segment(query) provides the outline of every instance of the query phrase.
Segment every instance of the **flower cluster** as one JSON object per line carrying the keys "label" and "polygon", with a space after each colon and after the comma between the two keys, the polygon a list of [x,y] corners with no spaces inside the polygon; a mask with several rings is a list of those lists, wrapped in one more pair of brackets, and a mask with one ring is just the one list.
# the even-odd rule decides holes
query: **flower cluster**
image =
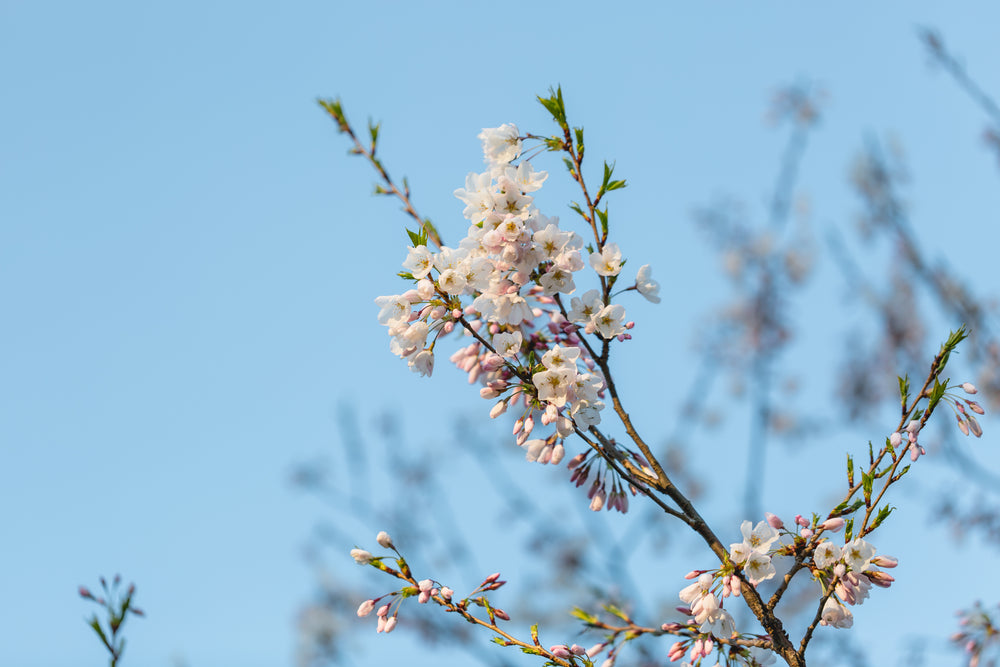
{"label": "flower cluster", "polygon": [[[983,432],[981,427],[973,414],[969,414],[969,411],[979,415],[985,414],[984,410],[978,402],[971,400],[957,397],[953,395],[949,395],[950,401],[954,408],[959,429],[967,436],[971,434],[977,437],[981,437]],[[979,392],[972,383],[966,382],[960,386],[966,394],[975,394]]]}
{"label": "flower cluster", "polygon": [[[953,410],[956,417],[959,429],[967,436],[971,434],[981,438],[983,431],[973,413],[982,415],[986,412],[978,402],[958,396],[946,391],[943,395]],[[918,435],[922,427],[922,422],[918,419],[913,419],[908,423],[903,432],[892,433],[889,437],[890,444],[894,447],[899,447],[906,440],[911,460],[915,461],[927,452],[918,442]],[[975,394],[979,391],[972,383],[966,382],[959,386],[967,394]]]}
{"label": "flower cluster", "polygon": [[[425,604],[433,598],[437,597],[446,604],[450,604],[454,594],[453,590],[430,579],[416,580],[415,584],[362,602],[357,610],[357,617],[365,617],[375,610],[377,620],[376,633],[389,633],[396,627],[400,608],[403,600],[409,597],[416,596],[420,604]],[[393,550],[398,556],[396,561],[400,568],[400,573],[381,563],[384,557],[375,557],[369,551],[358,548],[351,549],[350,555],[359,565],[373,565],[383,571],[405,578],[409,575],[409,568],[396,548],[390,535],[385,531],[380,531],[376,538],[377,543],[384,548]],[[498,582],[498,573],[487,578],[478,590],[494,590],[507,582]],[[500,610],[494,610],[495,615],[502,618],[505,614]],[[390,598],[389,602],[376,607],[384,598]]]}
{"label": "flower cluster", "polygon": [[[523,411],[514,424],[514,434],[531,462],[557,463],[563,458],[563,440],[577,429],[600,424],[605,380],[581,334],[622,341],[630,338],[623,305],[610,303],[610,287],[626,263],[617,244],[607,243],[590,253],[588,263],[601,281],[602,290],[592,289],[576,298],[576,274],[585,268],[583,239],[576,232],[560,230],[558,218],[547,218],[535,207],[533,195],[547,179],[546,172],[536,172],[528,159],[512,164],[521,155],[522,141],[516,126],[507,124],[480,133],[488,171],[470,174],[455,196],[465,203],[464,215],[469,223],[467,235],[456,247],[441,246],[436,253],[426,246],[426,236],[410,233],[414,242],[403,264],[403,277],[414,281],[414,287],[402,294],[378,297],[379,322],[388,328],[391,352],[406,360],[413,371],[430,376],[434,367],[434,348],[439,338],[458,328],[475,341],[453,353],[450,360],[468,375],[469,383],[480,382],[482,398],[497,401],[489,413],[494,419],[519,403]],[[658,303],[659,287],[646,264],[639,270],[635,284],[629,288]],[[554,432],[541,438],[530,439],[537,421],[554,427]],[[568,308],[563,304],[563,295],[571,299]]]}
{"label": "flower cluster", "polygon": [[686,626],[678,624],[664,624],[662,629],[673,634],[687,633],[685,638],[674,643],[668,651],[668,657],[672,662],[685,658],[689,661],[682,663],[682,667],[687,667],[693,664],[704,664],[703,659],[708,658],[714,650],[727,664],[762,666],[774,664],[776,657],[772,652],[756,647],[743,647],[730,644],[728,656],[723,653],[723,645],[718,640],[729,640],[738,637],[733,616],[723,608],[724,600],[731,595],[739,596],[741,589],[740,579],[732,575],[723,575],[721,571],[692,571],[685,578],[697,580],[680,591],[679,597],[686,606],[678,607],[678,611],[692,617]]}

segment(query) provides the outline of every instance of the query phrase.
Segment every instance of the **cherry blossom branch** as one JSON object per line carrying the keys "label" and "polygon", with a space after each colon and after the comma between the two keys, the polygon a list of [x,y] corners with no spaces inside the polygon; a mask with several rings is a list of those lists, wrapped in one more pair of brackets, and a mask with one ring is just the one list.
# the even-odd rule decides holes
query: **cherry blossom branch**
{"label": "cherry blossom branch", "polygon": [[[525,653],[545,658],[552,664],[564,667],[578,667],[580,663],[574,658],[583,652],[574,653],[565,645],[557,645],[547,649],[539,642],[537,625],[531,627],[531,643],[521,640],[499,627],[497,619],[510,621],[509,615],[501,609],[491,605],[485,594],[475,595],[498,589],[507,582],[499,580],[499,573],[491,574],[468,596],[457,602],[453,601],[453,591],[445,586],[437,586],[431,579],[417,580],[405,559],[395,546],[390,536],[383,531],[376,537],[380,545],[395,551],[398,570],[383,563],[384,557],[374,557],[371,553],[361,549],[352,550],[351,555],[358,564],[371,566],[384,573],[406,582],[411,585],[376,599],[367,600],[358,608],[358,616],[366,616],[374,610],[377,602],[387,596],[399,596],[399,601],[416,595],[420,603],[432,601],[449,612],[458,614],[468,623],[486,628],[497,635],[493,640],[500,645],[518,647]],[[388,613],[393,602],[378,609],[378,632],[391,632],[395,627],[399,609],[390,617]],[[490,620],[485,620],[472,613],[469,609],[470,604],[486,608]]]}
{"label": "cherry blossom branch", "polygon": [[358,138],[343,111],[342,104],[339,100],[325,100],[321,99],[317,102],[337,123],[339,132],[346,134],[353,140],[355,146],[350,153],[364,156],[377,171],[385,185],[376,187],[375,194],[391,194],[397,197],[403,204],[403,210],[415,220],[426,233],[429,240],[439,248],[443,247],[443,242],[438,232],[429,218],[423,218],[418,214],[411,201],[409,187],[404,177],[402,190],[394,183],[381,161],[376,158],[376,148],[379,126],[369,123],[371,142],[369,147],[365,147]]}

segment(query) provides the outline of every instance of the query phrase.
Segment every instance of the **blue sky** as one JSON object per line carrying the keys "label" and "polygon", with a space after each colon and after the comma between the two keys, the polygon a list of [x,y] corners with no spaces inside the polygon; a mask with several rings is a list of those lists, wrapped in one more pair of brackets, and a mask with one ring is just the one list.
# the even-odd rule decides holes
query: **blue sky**
{"label": "blue sky", "polygon": [[[997,293],[994,261],[1000,196],[995,157],[981,143],[986,118],[927,57],[915,35],[918,26],[936,27],[986,88],[999,94],[996,7],[983,2],[960,11],[929,2],[847,3],[821,9],[788,2],[724,7],[673,3],[422,4],[408,3],[88,3],[11,1],[0,7],[0,60],[6,102],[0,109],[0,286],[3,358],[0,385],[0,505],[4,523],[0,662],[23,667],[100,664],[103,658],[81,619],[89,610],[75,596],[76,587],[117,571],[139,585],[139,602],[151,615],[131,626],[128,665],[284,665],[293,661],[295,613],[312,588],[300,548],[322,510],[289,488],[291,466],[336,446],[335,405],[347,399],[364,415],[390,406],[415,423],[442,401],[459,409],[483,410],[442,360],[433,380],[419,379],[389,354],[372,305],[375,295],[397,292],[405,222],[392,203],[369,197],[372,178],[315,104],[316,97],[340,96],[358,126],[370,116],[383,121],[382,155],[393,174],[408,175],[419,206],[453,242],[463,234],[462,206],[451,194],[480,163],[479,128],[515,121],[524,131],[547,132],[549,125],[533,96],[561,83],[574,121],[587,127],[589,154],[614,160],[631,187],[611,202],[623,249],[664,283],[664,305],[635,310],[651,323],[635,357],[689,376],[663,348],[686,350],[712,305],[726,297],[713,255],[689,218],[693,208],[728,192],[763,214],[786,135],[762,122],[769,97],[781,85],[808,80],[828,92],[829,102],[803,162],[802,183],[820,223],[846,226],[858,209],[845,175],[865,136],[894,136],[904,148],[913,176],[912,216],[934,257],[950,259],[982,293]],[[567,185],[546,186],[549,210],[569,221]],[[656,411],[679,397],[642,389],[635,412]],[[823,318],[822,303],[803,306],[803,329]],[[984,465],[998,466],[995,444],[983,441]]]}

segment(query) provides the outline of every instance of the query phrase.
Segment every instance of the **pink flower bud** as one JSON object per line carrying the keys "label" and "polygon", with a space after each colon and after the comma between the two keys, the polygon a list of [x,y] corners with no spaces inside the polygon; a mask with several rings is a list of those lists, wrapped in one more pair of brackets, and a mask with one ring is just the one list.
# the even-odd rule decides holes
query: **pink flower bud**
{"label": "pink flower bud", "polygon": [[967,419],[970,432],[976,437],[981,437],[983,433],[982,429],[977,420],[972,415],[968,415]]}
{"label": "pink flower bud", "polygon": [[530,434],[534,427],[535,422],[534,421],[533,415],[529,414],[527,418],[525,419],[524,424],[524,432]]}
{"label": "pink flower bud", "polygon": [[442,587],[440,592],[442,597],[446,600],[451,601],[452,597],[453,597],[454,591],[448,587]]}
{"label": "pink flower bud", "polygon": [[738,577],[734,576],[731,578],[730,585],[733,596],[740,597],[742,585],[741,581]]}
{"label": "pink flower bud", "polygon": [[809,523],[801,514],[797,514],[795,518],[795,523],[802,527],[808,527]]}
{"label": "pink flower bud", "polygon": [[845,520],[840,517],[828,519],[821,524],[822,528],[831,532],[838,532],[845,524]]}
{"label": "pink flower bud", "polygon": [[962,389],[968,394],[976,394],[978,390],[972,383],[966,382],[961,385]]}
{"label": "pink flower bud", "polygon": [[956,417],[959,429],[963,432],[964,435],[968,436],[970,432],[968,424],[965,419],[958,415]]}
{"label": "pink flower bud", "polygon": [[966,402],[972,411],[980,415],[984,415],[985,413],[984,409],[975,401],[967,401]]}
{"label": "pink flower bud", "polygon": [[395,616],[386,619],[384,627],[384,632],[387,633],[391,632],[396,626],[397,622],[397,616],[393,615]]}
{"label": "pink flower bud", "polygon": [[774,514],[769,512],[765,512],[765,517],[769,525],[773,528],[777,530],[784,528],[784,524],[782,520]]}
{"label": "pink flower bud", "polygon": [[491,408],[489,415],[492,420],[499,416],[505,413],[507,409],[507,403],[505,400],[501,400]]}
{"label": "pink flower bud", "polygon": [[565,645],[554,645],[549,647],[549,651],[554,657],[561,658],[568,658],[570,654],[569,648]]}
{"label": "pink flower bud", "polygon": [[391,536],[385,531],[380,531],[377,535],[376,540],[378,544],[384,548],[392,549],[394,546]]}
{"label": "pink flower bud", "polygon": [[606,498],[607,498],[606,491],[603,485],[600,485],[596,490],[590,501],[589,509],[595,512],[599,512],[604,506]]}
{"label": "pink flower bud", "polygon": [[567,465],[567,469],[573,469],[580,465],[586,458],[586,453],[581,453],[571,458]]}
{"label": "pink flower bud", "polygon": [[877,555],[870,561],[873,565],[884,568],[895,568],[898,564],[898,560],[890,556],[881,555]]}
{"label": "pink flower bud", "polygon": [[377,622],[376,633],[380,633],[384,631],[386,623],[386,618],[382,616],[378,616]]}
{"label": "pink flower bud", "polygon": [[889,440],[890,444],[894,447],[899,447],[902,441],[902,437],[901,437],[900,433],[896,432],[890,435]]}
{"label": "pink flower bud", "polygon": [[370,599],[363,602],[359,607],[357,611],[357,616],[362,617],[369,615],[374,608],[375,600]]}
{"label": "pink flower bud", "polygon": [[803,528],[800,530],[800,534],[802,538],[807,539],[811,537],[814,533],[811,529],[807,528]]}
{"label": "pink flower bud", "polygon": [[602,652],[607,643],[602,642],[595,645],[586,650],[586,654],[590,659]]}
{"label": "pink flower bud", "polygon": [[451,311],[451,314],[452,318],[456,319],[456,320],[461,318],[462,316],[462,311],[460,308],[456,308]]}
{"label": "pink flower bud", "polygon": [[571,654],[578,656],[585,654],[586,650],[582,647],[576,644],[574,644],[568,648]]}
{"label": "pink flower bud", "polygon": [[919,420],[912,420],[907,424],[906,429],[910,434],[915,435],[921,430],[921,425]]}
{"label": "pink flower bud", "polygon": [[93,596],[89,589],[81,585],[78,590],[79,595],[84,598],[92,600]]}
{"label": "pink flower bud", "polygon": [[504,365],[503,357],[498,354],[493,353],[489,353],[479,362],[485,372],[491,372],[495,371]]}
{"label": "pink flower bud", "polygon": [[498,580],[500,576],[499,571],[490,575],[484,580],[483,584],[487,584],[492,583]]}
{"label": "pink flower bud", "polygon": [[682,658],[686,652],[683,643],[678,641],[673,644],[670,649],[668,653],[668,658],[673,662],[678,660]]}
{"label": "pink flower bud", "polygon": [[879,570],[869,570],[865,572],[865,574],[872,584],[884,588],[889,588],[895,580],[892,576]]}

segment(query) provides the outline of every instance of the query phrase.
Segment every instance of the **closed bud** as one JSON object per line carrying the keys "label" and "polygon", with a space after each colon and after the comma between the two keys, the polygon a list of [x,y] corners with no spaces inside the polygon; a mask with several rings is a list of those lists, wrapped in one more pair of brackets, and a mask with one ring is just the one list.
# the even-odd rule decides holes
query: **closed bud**
{"label": "closed bud", "polygon": [[364,617],[371,613],[374,608],[375,600],[370,599],[363,602],[359,607],[357,611],[357,616]]}
{"label": "closed bud", "polygon": [[984,409],[975,401],[967,401],[966,402],[972,411],[980,415],[984,415],[985,413]]}
{"label": "closed bud", "polygon": [[777,530],[784,528],[784,524],[782,520],[774,514],[769,512],[765,512],[765,517],[769,525],[773,528]]}
{"label": "closed bud", "polygon": [[394,545],[391,536],[385,531],[380,531],[377,535],[376,540],[378,544],[384,548],[394,549]]}
{"label": "closed bud", "polygon": [[883,555],[877,555],[870,561],[873,565],[884,568],[895,568],[898,564],[898,560],[892,557]]}
{"label": "closed bud", "polygon": [[845,524],[845,520],[840,517],[828,519],[821,524],[821,527],[826,530],[832,532],[838,532]]}
{"label": "closed bud", "polygon": [[964,435],[968,436],[970,432],[968,424],[962,416],[956,415],[958,425],[959,429],[963,432]]}
{"label": "closed bud", "polygon": [[559,658],[568,658],[570,654],[569,648],[565,645],[554,645],[549,647],[549,651],[554,657]]}
{"label": "closed bud", "polygon": [[895,580],[892,576],[884,572],[877,570],[870,570],[865,572],[865,574],[872,584],[884,588],[888,588]]}
{"label": "closed bud", "polygon": [[969,394],[976,394],[978,390],[972,383],[966,382],[961,385],[962,389]]}

